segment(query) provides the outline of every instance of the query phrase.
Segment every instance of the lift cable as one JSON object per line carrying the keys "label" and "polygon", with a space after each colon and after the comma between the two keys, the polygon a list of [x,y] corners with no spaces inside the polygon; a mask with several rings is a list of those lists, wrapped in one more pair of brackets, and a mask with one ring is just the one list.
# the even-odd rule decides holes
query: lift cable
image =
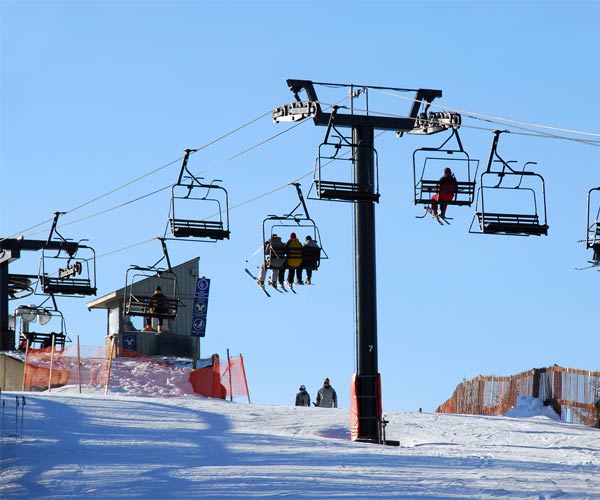
{"label": "lift cable", "polygon": [[[517,132],[510,130],[513,135],[520,135],[524,136],[564,140],[594,146],[600,146],[600,140],[596,140],[570,137],[536,130],[530,128],[513,125],[513,129],[521,130],[526,132]],[[367,112],[372,115],[391,117],[403,117],[395,113],[387,113],[357,108],[354,108],[355,111]],[[474,120],[478,120],[487,122],[493,124],[505,126],[504,121],[496,121],[478,116],[464,115]],[[486,127],[479,127],[472,125],[461,123],[461,128],[465,128],[493,132],[497,127],[490,128]],[[429,123],[434,124],[434,122],[424,118],[420,118],[421,123]],[[454,108],[449,108],[439,105],[435,105],[444,110],[452,111]],[[583,132],[581,134],[588,134]]]}
{"label": "lift cable", "polygon": [[[553,130],[561,132],[571,133],[581,135],[585,135],[600,138],[600,133],[595,133],[575,130],[557,127],[510,119],[463,110],[457,108],[453,108],[432,103],[432,106],[459,113],[464,114],[473,118],[481,118],[493,120],[498,120],[504,122],[538,128]],[[408,100],[415,103],[416,99],[403,96],[375,88],[374,89],[375,91],[401,99]]]}
{"label": "lift cable", "polygon": [[[313,175],[314,171],[311,170],[295,179],[261,194],[255,196],[247,200],[241,202],[236,205],[229,207],[229,211],[249,204],[255,201],[287,188],[291,184],[296,183],[304,179]],[[100,259],[100,258],[124,251],[150,242],[160,237],[156,237],[150,238],[140,242],[128,245],[124,247],[103,253],[96,256],[96,260]],[[381,131],[374,137],[378,137],[391,131]],[[325,167],[334,162],[336,160],[331,160],[323,165]],[[219,215],[216,213],[209,216],[210,217]],[[300,122],[295,125],[298,125],[303,122]],[[262,250],[261,246],[258,251]]]}
{"label": "lift cable", "polygon": [[[127,187],[164,169],[176,163],[180,163],[183,157],[180,157],[154,169],[111,190],[66,211],[65,214],[73,212],[78,210]],[[194,150],[194,153],[203,150],[216,143],[247,127],[263,118],[272,114],[272,110],[269,111],[251,120]],[[126,205],[157,193],[167,188],[162,188],[153,192],[121,204],[115,207],[107,209],[97,214],[93,214],[85,218],[61,224],[61,227],[67,225],[94,217],[112,210]],[[6,238],[0,239],[1,241],[25,234],[34,229],[53,221],[52,217],[37,224],[24,229]]]}
{"label": "lift cable", "polygon": [[[93,214],[68,222],[62,223],[61,227],[84,221],[128,205],[154,195],[160,192],[172,188],[172,183],[153,191]],[[198,176],[206,172],[221,166],[267,143],[288,132],[305,121],[301,121],[290,127],[269,137],[250,147],[226,159],[216,163],[199,172]],[[176,163],[180,163],[183,157],[180,157],[114,189],[65,212],[65,214],[75,211],[118,191],[171,165]],[[251,121],[197,149],[193,149],[192,153],[197,152],[219,141],[254,122],[271,114],[271,111]],[[18,232],[11,236],[0,239],[0,241],[25,234],[33,235],[45,232],[45,229],[34,233],[28,233],[33,229],[40,227],[52,221],[52,219],[48,219],[35,225]]]}

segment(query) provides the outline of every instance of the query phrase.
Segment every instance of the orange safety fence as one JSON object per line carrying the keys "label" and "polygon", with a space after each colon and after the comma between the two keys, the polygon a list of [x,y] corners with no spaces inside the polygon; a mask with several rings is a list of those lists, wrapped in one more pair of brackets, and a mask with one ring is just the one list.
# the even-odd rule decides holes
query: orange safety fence
{"label": "orange safety fence", "polygon": [[207,397],[225,399],[237,396],[246,396],[250,402],[249,394],[242,356],[230,358],[228,362],[221,362],[217,353],[209,359],[198,360],[202,368],[191,369],[191,361],[184,358],[166,359],[159,359],[120,349],[119,357],[110,357],[110,348],[73,345],[61,350],[50,347],[43,349],[28,349],[24,361],[23,390],[28,391],[48,390],[67,385],[79,385],[81,391],[82,386],[137,395],[183,396],[194,393]]}
{"label": "orange safety fence", "polygon": [[511,376],[480,376],[459,384],[450,398],[435,410],[439,413],[451,413],[485,415],[500,415],[506,413],[517,404],[517,397],[524,396],[539,398],[544,404],[552,407],[563,421],[582,424],[600,428],[600,372],[555,366],[544,368],[534,369]]}
{"label": "orange safety fence", "polygon": [[51,347],[41,349],[28,349],[24,362],[23,390],[40,390],[67,385],[103,386],[107,383],[108,371],[108,360],[105,355],[104,347],[76,346],[70,346],[61,351]]}
{"label": "orange safety fence", "polygon": [[209,366],[194,370],[190,374],[189,379],[195,392],[206,397],[225,399],[232,399],[237,396],[246,396],[250,403],[250,399],[243,360],[243,356],[229,358],[226,362],[222,362],[217,354],[212,356],[212,366]]}

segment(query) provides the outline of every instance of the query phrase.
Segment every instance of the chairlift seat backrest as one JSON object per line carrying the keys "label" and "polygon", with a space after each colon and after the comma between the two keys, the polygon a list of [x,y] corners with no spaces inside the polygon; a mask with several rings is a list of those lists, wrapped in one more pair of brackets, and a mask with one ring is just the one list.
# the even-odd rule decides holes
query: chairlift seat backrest
{"label": "chairlift seat backrest", "polygon": [[156,301],[154,297],[150,295],[141,295],[131,294],[126,305],[125,314],[131,316],[153,317],[163,319],[174,319],[176,318],[179,299],[166,297],[162,300],[162,306],[158,311],[155,306]]}

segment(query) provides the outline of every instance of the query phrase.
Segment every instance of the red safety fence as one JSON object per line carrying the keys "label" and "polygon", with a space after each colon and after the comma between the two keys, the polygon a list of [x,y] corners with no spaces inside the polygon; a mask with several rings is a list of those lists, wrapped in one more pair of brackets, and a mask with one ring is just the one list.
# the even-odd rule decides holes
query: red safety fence
{"label": "red safety fence", "polygon": [[219,356],[215,354],[212,357],[212,366],[209,366],[194,370],[190,374],[189,379],[195,392],[204,396],[231,400],[238,396],[247,397],[250,403],[250,398],[244,365],[243,356],[228,358],[225,363],[221,362]]}
{"label": "red safety fence", "polygon": [[535,397],[553,408],[563,421],[592,426],[600,428],[600,372],[567,368],[555,365],[547,368],[534,369],[512,376],[480,376],[462,383],[457,386],[451,398],[438,407],[435,412],[483,415],[502,415],[516,405],[518,396]]}
{"label": "red safety fence", "polygon": [[68,385],[97,386],[102,387],[106,385],[108,378],[109,359],[106,357],[104,347],[92,347],[70,346],[61,351],[51,347],[40,349],[27,349],[24,363],[23,390],[43,390]]}
{"label": "red safety fence", "polygon": [[28,391],[50,390],[67,385],[79,386],[80,393],[83,387],[99,389],[136,395],[185,396],[192,392],[207,397],[224,399],[245,396],[250,400],[242,356],[230,358],[222,363],[216,353],[209,359],[199,360],[199,364],[204,367],[194,370],[190,368],[191,361],[180,358],[171,359],[151,357],[120,349],[118,357],[110,357],[111,348],[74,345],[61,350],[50,347],[43,349],[28,349],[25,356],[23,375],[23,390]]}

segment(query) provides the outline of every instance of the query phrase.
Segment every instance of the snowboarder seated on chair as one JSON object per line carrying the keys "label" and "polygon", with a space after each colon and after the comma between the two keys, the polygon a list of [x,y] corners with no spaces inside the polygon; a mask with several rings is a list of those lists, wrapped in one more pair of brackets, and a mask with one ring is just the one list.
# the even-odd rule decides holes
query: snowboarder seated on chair
{"label": "snowboarder seated on chair", "polygon": [[164,295],[160,286],[157,286],[151,298],[150,303],[150,310],[149,308],[150,315],[145,317],[145,326],[143,331],[152,331],[152,317],[158,316],[158,324],[157,331],[160,332],[162,331],[163,323],[163,319],[161,315],[166,313],[167,303],[166,296]]}
{"label": "snowboarder seated on chair", "polygon": [[438,201],[440,206],[440,211],[439,215],[444,219],[448,202],[452,201],[458,190],[458,184],[456,179],[450,168],[446,167],[444,170],[444,175],[438,180],[437,193],[432,196],[431,211],[434,216],[438,216]]}

